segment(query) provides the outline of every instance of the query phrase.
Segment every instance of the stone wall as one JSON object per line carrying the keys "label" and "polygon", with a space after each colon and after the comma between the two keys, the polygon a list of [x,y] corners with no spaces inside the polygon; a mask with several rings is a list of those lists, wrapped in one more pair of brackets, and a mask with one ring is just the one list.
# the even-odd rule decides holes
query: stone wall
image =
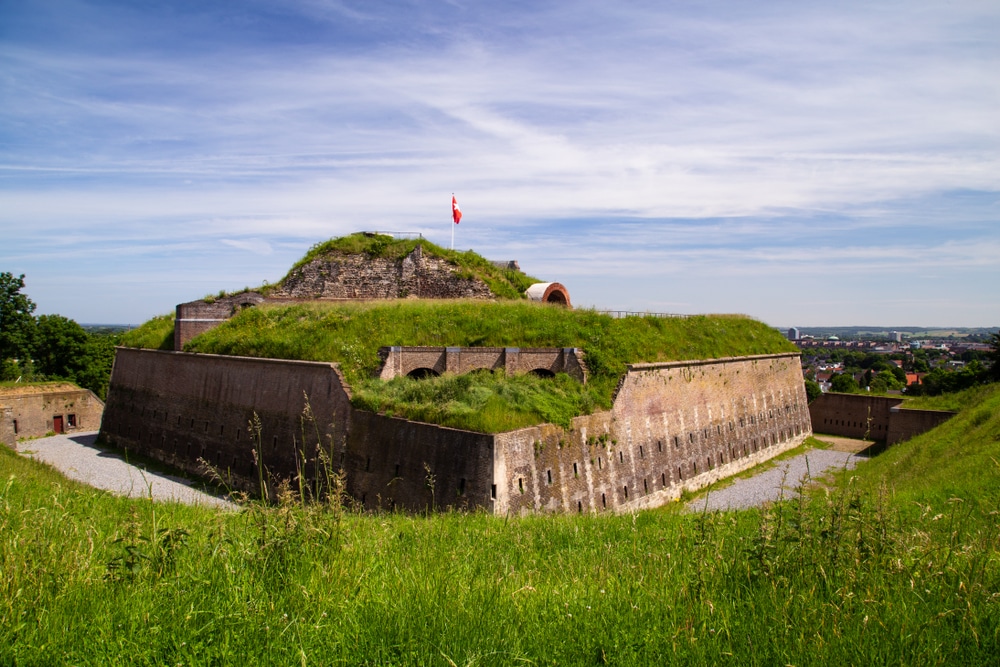
{"label": "stone wall", "polygon": [[956,413],[945,411],[921,410],[904,409],[899,406],[890,407],[889,430],[886,440],[886,444],[895,444],[909,439],[932,429],[954,416]]}
{"label": "stone wall", "polygon": [[430,371],[438,375],[446,373],[462,374],[481,369],[492,370],[503,369],[507,375],[532,372],[565,373],[582,382],[586,383],[586,371],[582,351],[577,348],[530,348],[468,347],[395,346],[380,348],[379,353],[382,363],[378,378],[385,380],[423,370]]}
{"label": "stone wall", "polygon": [[[280,477],[291,478],[304,464],[309,475],[315,471],[318,442],[337,464],[350,423],[349,389],[335,365],[326,363],[248,358],[117,348],[101,436],[107,442],[140,453],[196,475],[206,474],[201,460],[213,466],[237,488],[255,489],[257,476],[252,449],[257,451],[266,469]],[[250,425],[256,415],[259,420],[259,446],[257,430]],[[314,418],[304,419],[307,404]]]}
{"label": "stone wall", "polygon": [[811,432],[803,381],[797,353],[716,360],[632,365],[623,379],[611,410],[574,419],[569,432],[549,424],[496,435],[497,513],[623,511],[660,505],[679,497],[682,490],[699,488],[761,462],[802,443]]}
{"label": "stone wall", "polygon": [[825,393],[815,399],[808,407],[814,432],[884,442],[888,444],[895,444],[931,429],[955,414],[951,412],[901,409],[902,399],[897,397],[877,396],[858,394]]}
{"label": "stone wall", "polygon": [[16,435],[14,431],[13,420],[13,412],[12,408],[0,404],[0,443],[14,448],[16,444]]}
{"label": "stone wall", "polygon": [[466,509],[482,508],[492,512],[493,458],[494,436],[405,420],[356,410],[352,416],[344,466],[348,493],[366,509],[423,511],[427,509]]}
{"label": "stone wall", "polygon": [[[119,348],[116,358],[102,432],[104,439],[197,474],[205,472],[198,460],[205,460],[241,487],[253,488],[256,474],[248,423],[256,412],[261,422],[263,464],[277,476],[293,478],[303,459],[314,459],[316,441],[329,445],[330,461],[345,472],[348,493],[367,509],[481,509],[494,513],[627,511],[659,505],[677,498],[684,489],[694,489],[751,466],[795,446],[811,433],[798,354],[630,366],[610,410],[575,418],[568,430],[550,423],[492,436],[354,410],[349,404],[350,391],[333,364],[188,354]],[[307,394],[320,433],[300,423]],[[308,461],[307,475],[313,474],[315,461]]]}
{"label": "stone wall", "polygon": [[1,431],[8,433],[2,441],[11,444],[17,439],[29,437],[41,437],[50,432],[60,431],[66,433],[97,430],[100,426],[104,404],[92,391],[70,384],[52,386],[30,386],[0,389],[0,406],[7,408],[3,413],[4,426]]}
{"label": "stone wall", "polygon": [[335,299],[390,299],[411,297],[428,298],[460,298],[493,299],[494,295],[485,283],[476,278],[463,276],[458,267],[439,257],[424,255],[419,244],[412,253],[400,260],[352,254],[336,253],[327,254],[295,269],[271,295],[276,298]]}

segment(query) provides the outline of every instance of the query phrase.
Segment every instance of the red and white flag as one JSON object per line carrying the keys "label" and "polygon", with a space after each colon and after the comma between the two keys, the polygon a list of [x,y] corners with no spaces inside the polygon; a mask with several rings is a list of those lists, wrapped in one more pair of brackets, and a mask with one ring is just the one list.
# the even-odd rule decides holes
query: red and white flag
{"label": "red and white flag", "polygon": [[453,220],[456,225],[460,222],[462,215],[461,210],[454,195],[452,199],[453,215]]}

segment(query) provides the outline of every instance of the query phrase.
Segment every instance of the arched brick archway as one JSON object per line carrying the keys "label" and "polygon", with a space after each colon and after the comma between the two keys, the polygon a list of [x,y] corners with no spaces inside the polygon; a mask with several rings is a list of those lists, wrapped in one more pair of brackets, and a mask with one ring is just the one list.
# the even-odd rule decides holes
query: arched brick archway
{"label": "arched brick archway", "polygon": [[416,368],[407,373],[407,377],[415,379],[424,379],[434,377],[439,377],[440,373],[432,368],[420,367],[421,368]]}
{"label": "arched brick archway", "polygon": [[572,307],[568,290],[560,283],[552,282],[554,283],[537,283],[530,286],[525,292],[529,299],[545,303],[551,303],[561,305],[568,308]]}

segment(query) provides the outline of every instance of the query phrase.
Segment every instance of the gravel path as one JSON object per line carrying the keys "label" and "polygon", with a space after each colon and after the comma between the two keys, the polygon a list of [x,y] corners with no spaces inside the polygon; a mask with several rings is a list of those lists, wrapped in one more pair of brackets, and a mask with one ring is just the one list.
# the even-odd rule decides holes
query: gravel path
{"label": "gravel path", "polygon": [[[795,489],[806,476],[808,462],[808,472],[814,480],[827,472],[846,467],[851,470],[858,461],[866,458],[855,453],[822,449],[813,449],[807,453],[785,460],[777,462],[775,466],[749,478],[736,479],[730,486],[709,493],[707,497],[707,509],[711,511],[757,507],[778,499],[784,487],[784,497],[794,497]],[[688,504],[688,511],[703,511],[706,507],[706,497],[702,496]]]}
{"label": "gravel path", "polygon": [[21,455],[50,464],[69,478],[127,497],[149,497],[161,501],[172,501],[235,509],[236,505],[225,500],[193,488],[191,481],[182,478],[140,468],[127,462],[117,451],[96,446],[97,432],[79,432],[71,435],[61,435],[19,442],[16,449]]}

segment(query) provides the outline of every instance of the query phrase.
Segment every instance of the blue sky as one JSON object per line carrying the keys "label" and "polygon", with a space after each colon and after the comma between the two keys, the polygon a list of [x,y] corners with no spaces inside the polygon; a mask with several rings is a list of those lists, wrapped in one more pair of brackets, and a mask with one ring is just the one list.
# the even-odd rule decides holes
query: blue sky
{"label": "blue sky", "polygon": [[277,281],[313,243],[358,230],[415,231],[444,246],[451,242],[450,197],[454,191],[465,214],[455,244],[494,259],[517,259],[529,274],[566,284],[576,305],[676,313],[740,312],[777,326],[861,325],[1000,326],[1000,2],[964,2],[372,2],[313,0],[218,2],[0,0],[0,270],[23,274],[39,313],[59,313],[84,323],[137,323],[207,294]]}

